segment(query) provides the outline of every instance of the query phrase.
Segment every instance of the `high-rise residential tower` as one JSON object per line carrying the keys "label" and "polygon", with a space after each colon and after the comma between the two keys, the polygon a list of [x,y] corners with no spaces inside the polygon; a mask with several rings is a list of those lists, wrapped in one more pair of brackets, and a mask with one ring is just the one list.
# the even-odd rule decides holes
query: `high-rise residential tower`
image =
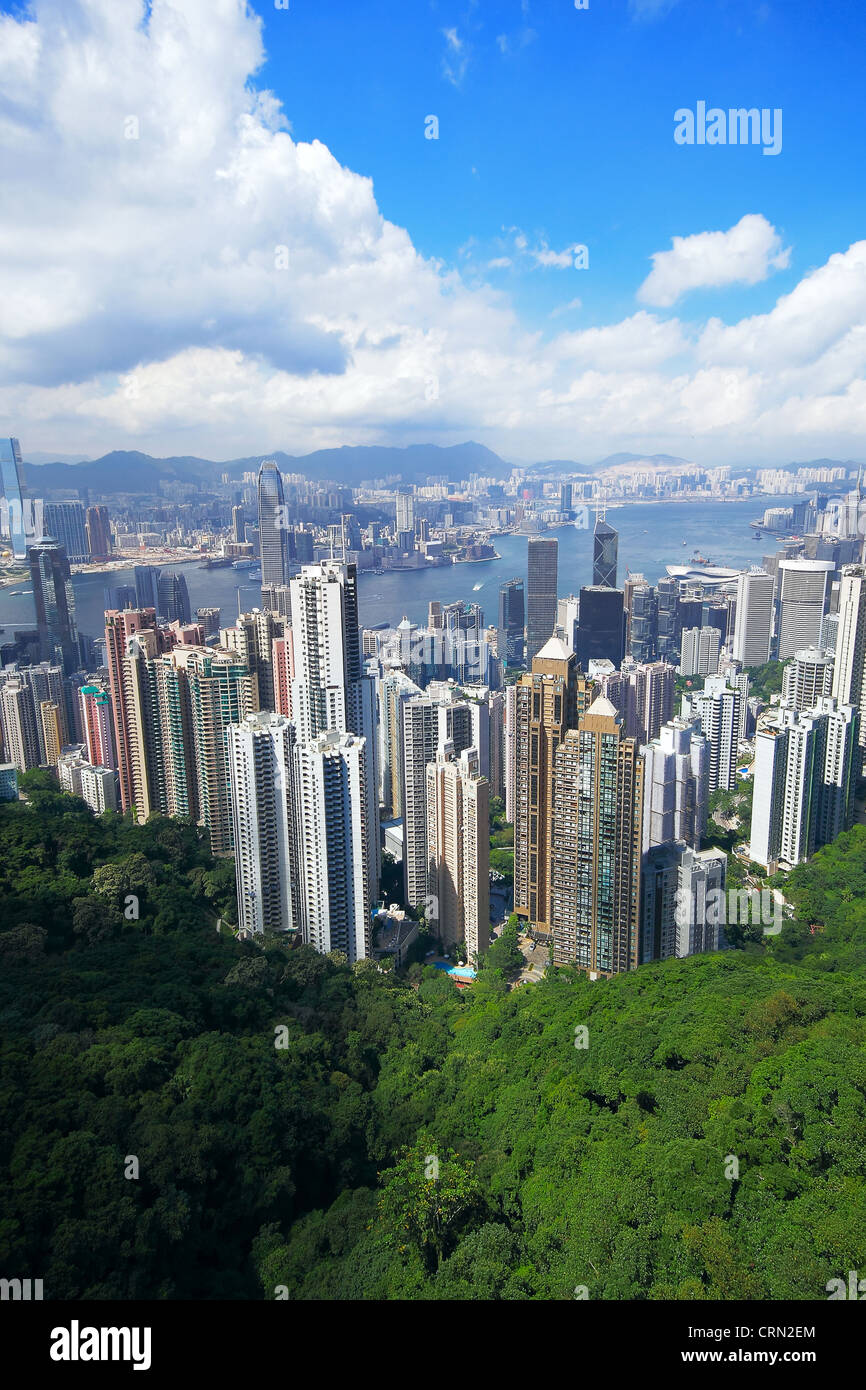
{"label": "high-rise residential tower", "polygon": [[866,567],[859,565],[843,566],[840,585],[838,619],[833,676],[832,693],[839,703],[853,705],[860,711],[859,740],[861,748],[866,744],[866,633]]}
{"label": "high-rise residential tower", "polygon": [[636,740],[624,737],[622,717],[604,696],[598,696],[557,746],[554,757],[554,786],[550,835],[550,908],[554,962],[577,965],[592,974],[614,974],[633,969],[639,962],[641,835],[643,795],[643,766]]}
{"label": "high-rise residential tower", "polygon": [[[371,905],[368,868],[370,857],[367,836],[370,824],[366,811],[369,799],[365,781],[369,764],[364,747],[365,739],[352,733],[329,730],[295,746],[297,822],[304,837],[298,848],[299,916],[304,941],[323,954],[335,949],[345,954],[351,964],[370,955]],[[378,830],[376,826],[376,853],[378,857]]]}
{"label": "high-rise residential tower", "polygon": [[515,686],[513,807],[514,811],[514,899],[517,914],[545,931],[550,930],[551,894],[550,867],[550,841],[554,796],[554,764],[556,751],[569,730],[577,727],[578,718],[587,707],[593,686],[579,674],[576,657],[561,638],[551,637],[534,658],[531,672],[521,677]]}
{"label": "high-rise residential tower", "polygon": [[456,755],[452,743],[448,742],[426,769],[428,865],[428,921],[445,948],[464,942],[470,960],[486,950],[489,942],[489,782],[480,773],[477,750],[473,748]]}
{"label": "high-rise residential tower", "polygon": [[231,781],[239,930],[253,934],[295,929],[300,925],[298,907],[298,849],[304,849],[296,827],[293,789],[294,727],[286,717],[266,710],[248,714],[228,730],[228,752]]}

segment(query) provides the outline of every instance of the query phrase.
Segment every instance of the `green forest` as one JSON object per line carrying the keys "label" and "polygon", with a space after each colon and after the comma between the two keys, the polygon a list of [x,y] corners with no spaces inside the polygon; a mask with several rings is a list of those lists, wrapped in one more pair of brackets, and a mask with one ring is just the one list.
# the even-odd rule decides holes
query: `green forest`
{"label": "green forest", "polygon": [[28,802],[0,806],[0,1008],[2,1012],[0,1274],[43,1279],[46,1299],[826,1299],[826,1282],[866,1265],[866,831],[856,827],[791,875],[785,890],[796,911],[779,936],[715,955],[648,966],[609,981],[591,982],[570,969],[550,970],[541,984],[508,990],[516,954],[512,929],[491,948],[473,987],[460,993],[443,973],[415,966],[404,976],[322,955],[282,938],[242,944],[232,936],[234,885],[231,861],[212,859],[202,830],[180,821],[96,817],[41,772],[22,779]]}

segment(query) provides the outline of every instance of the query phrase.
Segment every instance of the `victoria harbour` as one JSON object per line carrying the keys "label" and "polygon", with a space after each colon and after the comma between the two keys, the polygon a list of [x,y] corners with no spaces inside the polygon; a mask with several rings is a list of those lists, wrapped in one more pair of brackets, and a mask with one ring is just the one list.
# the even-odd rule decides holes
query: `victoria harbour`
{"label": "victoria harbour", "polygon": [[[641,573],[654,584],[669,564],[684,564],[696,553],[717,564],[736,568],[755,564],[777,547],[772,537],[764,535],[758,544],[749,523],[762,509],[754,498],[741,501],[636,503],[607,510],[619,533],[620,586],[629,573]],[[496,622],[498,585],[511,577],[526,574],[527,535],[505,533],[493,537],[499,560],[373,574],[359,571],[361,625],[396,624],[405,616],[418,625],[426,622],[429,600],[479,602],[488,622]],[[239,613],[261,604],[260,587],[232,568],[206,570],[196,561],[165,563],[164,569],[182,569],[186,578],[192,607],[220,607],[224,626],[233,623]],[[565,595],[592,581],[592,512],[589,528],[568,525],[543,533],[559,541],[559,593]],[[79,631],[98,636],[104,627],[104,588],[133,583],[132,568],[76,574],[72,579]],[[32,594],[0,591],[0,628],[16,629],[35,622]]]}

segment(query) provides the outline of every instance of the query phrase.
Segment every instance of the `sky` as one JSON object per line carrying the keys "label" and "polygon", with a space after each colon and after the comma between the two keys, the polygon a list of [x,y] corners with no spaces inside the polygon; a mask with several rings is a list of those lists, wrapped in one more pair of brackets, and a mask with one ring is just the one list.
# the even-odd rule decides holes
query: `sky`
{"label": "sky", "polygon": [[[95,457],[116,448],[223,458],[351,444],[480,441],[514,463],[567,458],[588,464],[613,452],[670,453],[707,465],[864,457],[866,426],[866,86],[862,79],[866,10],[858,0],[587,0],[287,0],[38,0],[27,6],[0,0],[0,435],[18,435],[24,454]],[[731,110],[765,112],[756,144],[727,141]]]}

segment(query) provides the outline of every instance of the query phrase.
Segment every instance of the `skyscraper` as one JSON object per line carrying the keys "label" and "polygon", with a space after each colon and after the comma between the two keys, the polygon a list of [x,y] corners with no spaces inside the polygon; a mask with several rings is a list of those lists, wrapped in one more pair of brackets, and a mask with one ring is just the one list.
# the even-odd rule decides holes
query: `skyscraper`
{"label": "skyscraper", "polygon": [[783,671],[782,703],[803,713],[813,710],[821,697],[832,693],[833,677],[833,660],[817,648],[806,648],[795,653]]}
{"label": "skyscraper", "polygon": [[413,537],[415,524],[414,499],[414,490],[412,486],[399,486],[396,493],[396,521],[395,530],[397,535],[403,533]]}
{"label": "skyscraper", "polygon": [[108,509],[103,505],[89,506],[86,511],[85,520],[87,547],[91,560],[105,560],[111,553],[111,533]]}
{"label": "skyscraper", "polygon": [[736,786],[736,764],[741,724],[741,690],[729,687],[724,676],[707,676],[703,690],[683,700],[683,713],[686,718],[696,716],[700,720],[701,730],[708,742],[709,758],[708,791],[712,793],[718,789],[731,790]]}
{"label": "skyscraper", "polygon": [[27,552],[33,589],[41,656],[43,660],[59,661],[68,675],[78,664],[78,638],[70,566],[65,550],[51,536],[43,536],[36,544],[29,546]]}
{"label": "skyscraper", "polygon": [[618,533],[606,522],[604,508],[601,508],[597,514],[593,538],[593,587],[616,588],[618,560]]}
{"label": "skyscraper", "polygon": [[640,963],[725,949],[727,945],[724,930],[725,912],[720,910],[726,888],[727,856],[723,850],[716,848],[697,851],[679,840],[654,846],[643,856]]}
{"label": "skyscraper", "polygon": [[480,772],[477,749],[471,748],[456,755],[452,743],[448,742],[426,769],[428,865],[428,894],[432,899],[431,925],[446,949],[464,942],[470,960],[486,950],[489,942],[489,782]]}
{"label": "skyscraper", "polygon": [[525,617],[524,586],[522,578],[514,578],[500,585],[497,636],[497,650],[498,656],[504,667],[521,668],[524,660],[524,635]]}
{"label": "skyscraper", "polygon": [[258,474],[258,513],[262,582],[263,586],[270,584],[284,585],[289,579],[288,536],[282,479],[278,466],[274,461],[263,461]]}
{"label": "skyscraper", "polygon": [[514,900],[516,913],[544,931],[550,930],[551,897],[550,868],[550,840],[554,794],[554,762],[556,751],[570,729],[574,729],[589,700],[592,687],[579,673],[576,657],[561,638],[551,637],[533,659],[532,671],[521,677],[515,686],[514,749]]}
{"label": "skyscraper", "polygon": [[763,570],[755,569],[740,575],[737,582],[736,607],[736,618],[733,642],[733,657],[744,666],[757,666],[765,664],[769,659],[771,643],[775,582],[774,577]]}
{"label": "skyscraper", "polygon": [[83,504],[78,500],[55,502],[43,502],[43,526],[45,535],[54,537],[65,550],[69,561],[73,563],[86,563],[89,558],[85,525],[85,513]]}
{"label": "skyscraper", "polygon": [[833,672],[832,693],[840,704],[851,704],[860,711],[859,740],[861,748],[866,744],[866,673],[863,668],[866,663],[866,567],[859,565],[843,566],[840,583],[838,621]]}
{"label": "skyscraper", "polygon": [[157,586],[158,602],[158,612],[161,617],[171,622],[176,621],[187,625],[191,620],[191,607],[185,576],[169,571],[162,571],[159,575]]}
{"label": "skyscraper", "polygon": [[88,762],[93,766],[116,769],[117,764],[113,746],[111,700],[108,692],[101,684],[86,684],[79,689],[79,697],[82,715],[82,725]]}
{"label": "skyscraper", "polygon": [[828,593],[834,567],[834,561],[799,559],[784,559],[779,562],[780,604],[778,653],[779,660],[785,660],[798,650],[819,644],[823,617],[827,606]]}
{"label": "skyscraper", "polygon": [[[304,838],[299,850],[299,914],[304,941],[323,954],[335,949],[344,953],[351,964],[369,955],[371,931],[369,877],[370,848],[366,840],[371,826],[365,809],[370,801],[365,781],[370,761],[365,754],[365,739],[352,733],[329,730],[297,745],[295,751],[297,816]],[[378,827],[375,827],[375,853],[378,858]]]}
{"label": "skyscraper", "polygon": [[260,609],[239,615],[234,627],[220,630],[222,645],[240,655],[255,678],[257,686],[257,708],[264,710],[277,710],[274,662],[274,644],[277,639],[285,636],[285,620],[272,611]]}
{"label": "skyscraper", "polygon": [[709,746],[698,722],[675,718],[662,725],[657,738],[642,746],[640,750],[644,760],[643,847],[646,852],[654,846],[678,840],[698,850],[706,829],[709,788]]}
{"label": "skyscraper", "polygon": [[22,491],[20,479],[20,471],[22,460],[18,438],[0,439],[0,486],[5,504],[3,511],[4,524],[8,530],[13,556],[18,561],[26,558],[28,539],[26,532]]}
{"label": "skyscraper", "polygon": [[234,542],[240,544],[244,543],[246,538],[245,533],[245,518],[243,506],[236,505],[232,507],[232,534]]}
{"label": "skyscraper", "polygon": [[715,626],[684,628],[681,635],[681,654],[679,670],[681,675],[687,677],[695,675],[713,675],[718,674],[720,644],[720,632]]}
{"label": "skyscraper", "polygon": [[160,573],[159,568],[154,566],[135,566],[133,571],[136,594],[136,607],[141,610],[153,608],[156,614],[160,614],[158,584]]}
{"label": "skyscraper", "polygon": [[302,568],[300,575],[291,580],[292,637],[295,678],[292,683],[291,706],[301,745],[327,731],[355,734],[363,742],[353,746],[352,760],[360,747],[365,766],[362,780],[366,799],[365,845],[367,854],[368,898],[371,903],[377,899],[379,875],[378,790],[373,685],[362,666],[358,617],[357,566],[332,559]]}
{"label": "skyscraper", "polygon": [[401,816],[403,808],[403,709],[408,700],[422,694],[421,688],[401,670],[387,670],[377,683],[380,789],[380,797],[384,819]]}
{"label": "skyscraper", "polygon": [[527,626],[526,661],[531,665],[533,659],[553,634],[556,624],[558,558],[558,543],[556,539],[530,537],[528,541],[527,565],[526,612]]}
{"label": "skyscraper", "polygon": [[839,706],[834,697],[821,697],[814,710],[804,714],[783,705],[756,735],[750,858],[773,873],[777,867],[793,867],[851,825],[854,807],[853,792],[856,777],[859,712],[851,705]]}
{"label": "skyscraper", "polygon": [[108,610],[105,615],[106,660],[108,665],[121,804],[123,812],[135,807],[138,816],[143,819],[158,807],[152,804],[151,788],[153,779],[151,771],[157,740],[158,718],[155,687],[142,680],[141,661],[154,658],[164,650],[165,638],[157,628],[155,609],[149,607],[144,609]]}
{"label": "skyscraper", "polygon": [[295,824],[293,755],[295,736],[293,724],[284,716],[268,711],[250,713],[228,731],[239,929],[246,932],[283,931],[298,928],[297,851],[302,842]]}
{"label": "skyscraper", "polygon": [[579,616],[577,634],[577,657],[582,670],[587,671],[590,659],[604,659],[611,661],[617,667],[621,665],[625,650],[625,620],[623,591],[610,586],[585,586],[580,589],[579,600]]}
{"label": "skyscraper", "polygon": [[599,695],[580,718],[577,730],[568,730],[554,754],[554,787],[550,836],[550,895],[554,961],[560,964],[575,964],[593,974],[613,974],[632,969],[639,963],[641,836],[643,789],[643,766],[636,740],[624,737],[622,717],[605,697]]}
{"label": "skyscraper", "polygon": [[428,841],[426,768],[449,742],[457,755],[472,745],[473,731],[470,707],[466,702],[456,701],[450,691],[444,698],[431,693],[410,697],[402,707],[403,737],[403,795],[402,810],[404,822],[404,877],[406,902],[415,908],[424,903],[428,892]]}
{"label": "skyscraper", "polygon": [[2,724],[4,758],[22,772],[40,765],[40,738],[31,691],[20,677],[13,677],[5,681],[0,688],[0,720]]}

